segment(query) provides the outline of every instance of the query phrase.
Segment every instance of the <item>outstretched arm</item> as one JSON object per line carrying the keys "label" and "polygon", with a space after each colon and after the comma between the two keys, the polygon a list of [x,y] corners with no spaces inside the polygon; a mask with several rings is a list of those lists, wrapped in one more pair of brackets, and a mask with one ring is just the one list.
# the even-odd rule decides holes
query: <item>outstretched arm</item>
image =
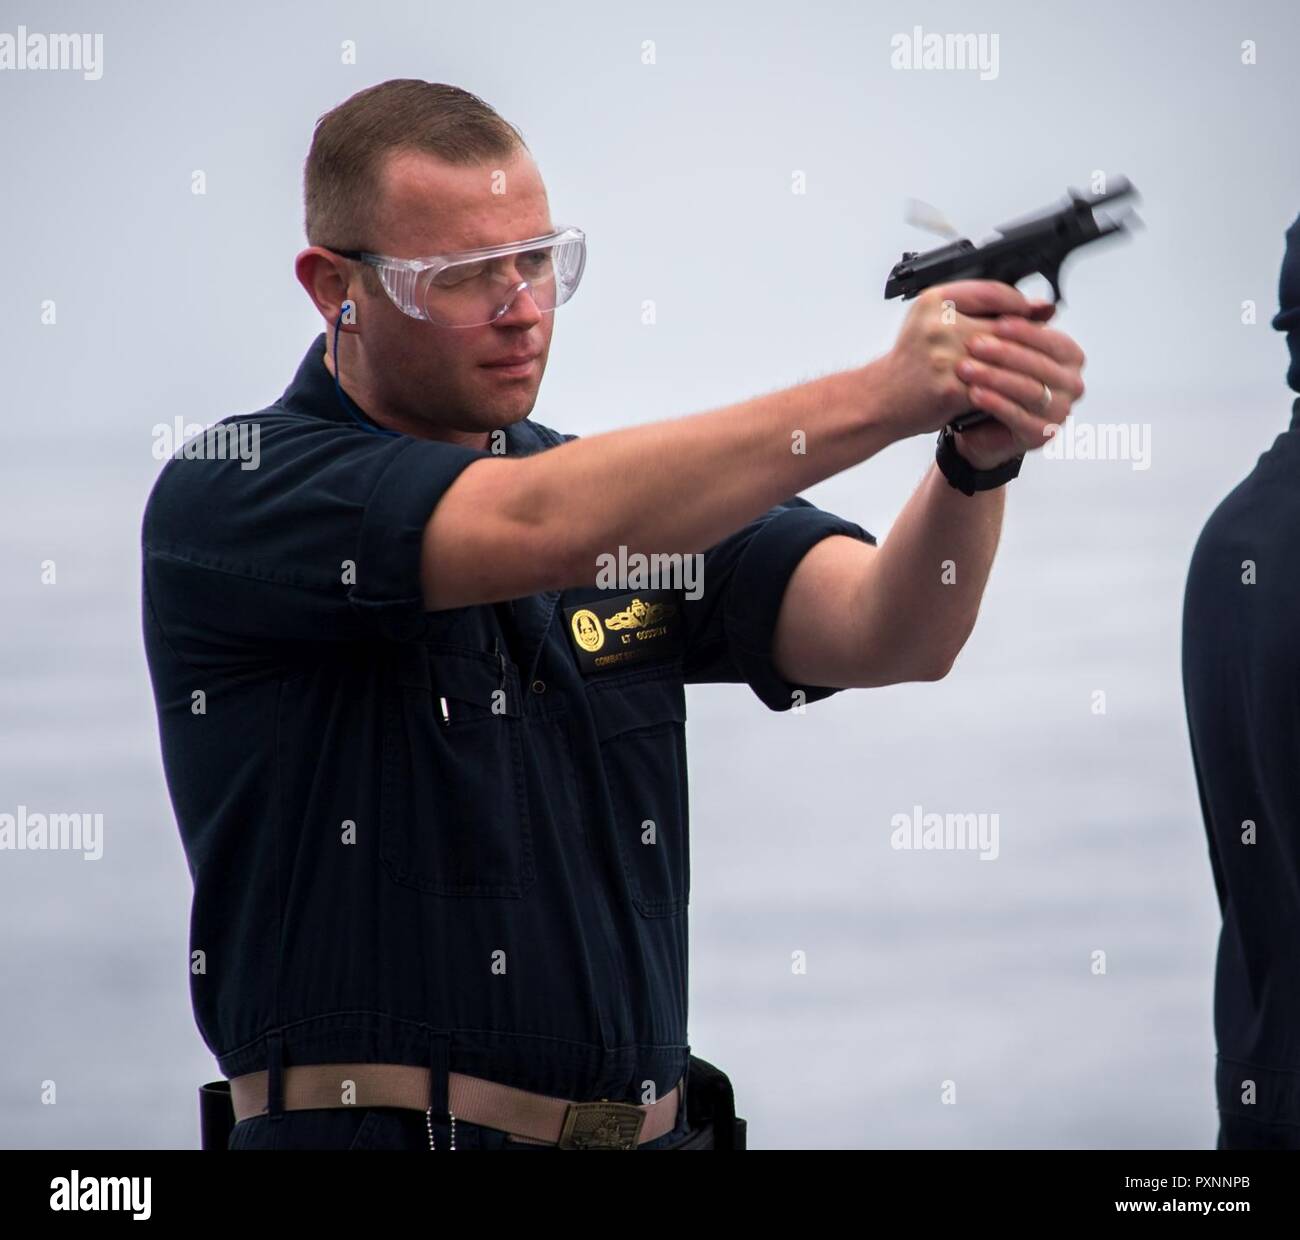
{"label": "outstretched arm", "polygon": [[[783,676],[792,682],[843,687],[867,687],[944,677],[972,631],[998,544],[1005,502],[1005,486],[968,497],[949,485],[936,465],[931,467],[879,549],[844,536],[829,537],[813,547],[800,563],[786,588],[774,641],[774,659]],[[979,361],[959,364],[956,372],[971,385],[971,405],[1000,419],[968,429],[958,437],[958,449],[979,469],[989,469],[1016,454],[1043,446],[1049,429],[1061,424],[1083,392],[1081,350],[1068,336],[1022,317],[999,320],[992,346],[972,349]],[[1045,383],[1053,396],[1045,411],[1042,404]]]}

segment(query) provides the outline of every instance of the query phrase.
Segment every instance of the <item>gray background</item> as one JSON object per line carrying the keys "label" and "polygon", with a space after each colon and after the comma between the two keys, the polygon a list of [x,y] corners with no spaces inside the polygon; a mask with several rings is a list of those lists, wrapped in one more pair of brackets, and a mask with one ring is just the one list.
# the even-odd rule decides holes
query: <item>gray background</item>
{"label": "gray background", "polygon": [[[285,4],[0,6],[0,30],[102,31],[104,75],[0,72],[5,416],[0,421],[0,813],[26,806],[105,815],[105,858],[0,852],[0,1142],[7,1146],[183,1146],[195,1143],[194,1088],[216,1070],[193,1025],[187,986],[188,875],[166,794],[138,629],[138,518],[154,473],[153,426],[259,409],[280,394],[319,324],[291,272],[301,238],[300,170],[316,117],[362,86],[400,75],[452,82],[479,93],[522,129],[548,182],[555,219],[589,232],[589,272],[561,317],[536,417],[580,434],[718,406],[866,360],[889,347],[904,310],[880,295],[898,251],[937,243],[902,222],[906,196],[935,202],[976,239],[1102,171],[1128,174],[1143,192],[1144,234],[1067,271],[1065,326],[1090,355],[1081,420],[1150,423],[1153,463],[1029,460],[1010,492],[1006,532],[977,630],[947,681],[842,694],[800,716],[770,714],[743,687],[694,687],[689,694],[693,836],[691,1045],[731,1073],[756,1146],[1205,1147],[1214,1143],[1210,990],[1218,918],[1186,742],[1178,673],[1181,584],[1199,524],[1288,422],[1284,343],[1269,327],[1285,229],[1300,208],[1294,136],[1297,17],[1285,0],[1230,15],[1213,3],[1127,5],[1107,0],[1065,10],[1033,4],[657,4],[653,12],[600,5]],[[929,440],[905,442],[807,494],[882,536],[930,460]],[[999,814],[1001,857],[893,851],[888,822],[919,802],[926,810]],[[890,37],[919,23],[928,31],[998,33],[1000,76],[890,69]],[[1241,40],[1257,40],[1258,65],[1240,65]],[[39,1105],[44,1079],[57,1081],[58,1105]],[[658,325],[640,325],[644,298],[657,301]],[[340,64],[342,40],[357,40],[358,64]],[[58,585],[38,583],[45,559],[57,561]],[[190,194],[192,170],[206,171],[207,196]],[[1259,324],[1240,323],[1245,299],[1259,303]],[[57,302],[57,326],[40,324],[43,300]],[[1089,973],[1092,951],[1107,952],[1107,975]],[[807,952],[807,975],[791,975],[791,952]]]}

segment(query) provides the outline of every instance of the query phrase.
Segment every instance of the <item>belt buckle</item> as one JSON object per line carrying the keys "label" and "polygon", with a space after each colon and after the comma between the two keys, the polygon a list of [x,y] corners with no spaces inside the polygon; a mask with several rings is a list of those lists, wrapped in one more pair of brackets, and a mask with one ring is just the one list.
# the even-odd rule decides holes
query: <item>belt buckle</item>
{"label": "belt buckle", "polygon": [[646,1111],[633,1104],[602,1100],[595,1102],[569,1103],[557,1148],[590,1150],[595,1149],[623,1150],[635,1149],[646,1117]]}

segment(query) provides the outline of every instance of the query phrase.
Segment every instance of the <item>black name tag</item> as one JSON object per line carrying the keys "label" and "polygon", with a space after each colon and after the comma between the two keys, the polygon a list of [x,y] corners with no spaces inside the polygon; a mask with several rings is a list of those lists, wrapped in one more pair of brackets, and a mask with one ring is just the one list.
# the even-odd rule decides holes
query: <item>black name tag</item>
{"label": "black name tag", "polygon": [[568,635],[582,671],[588,673],[618,670],[643,661],[673,657],[681,653],[683,620],[680,597],[674,591],[634,591],[615,597],[599,599],[564,610]]}

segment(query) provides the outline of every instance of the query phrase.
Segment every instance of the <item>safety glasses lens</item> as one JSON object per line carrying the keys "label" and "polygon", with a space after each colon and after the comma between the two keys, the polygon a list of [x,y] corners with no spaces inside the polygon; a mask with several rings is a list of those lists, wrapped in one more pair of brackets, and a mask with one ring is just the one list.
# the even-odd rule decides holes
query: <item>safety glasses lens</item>
{"label": "safety glasses lens", "polygon": [[573,239],[497,257],[453,263],[426,277],[422,300],[429,319],[450,326],[470,326],[488,323],[504,314],[520,292],[528,292],[541,312],[548,312],[569,299],[578,286],[585,261],[585,241]]}

